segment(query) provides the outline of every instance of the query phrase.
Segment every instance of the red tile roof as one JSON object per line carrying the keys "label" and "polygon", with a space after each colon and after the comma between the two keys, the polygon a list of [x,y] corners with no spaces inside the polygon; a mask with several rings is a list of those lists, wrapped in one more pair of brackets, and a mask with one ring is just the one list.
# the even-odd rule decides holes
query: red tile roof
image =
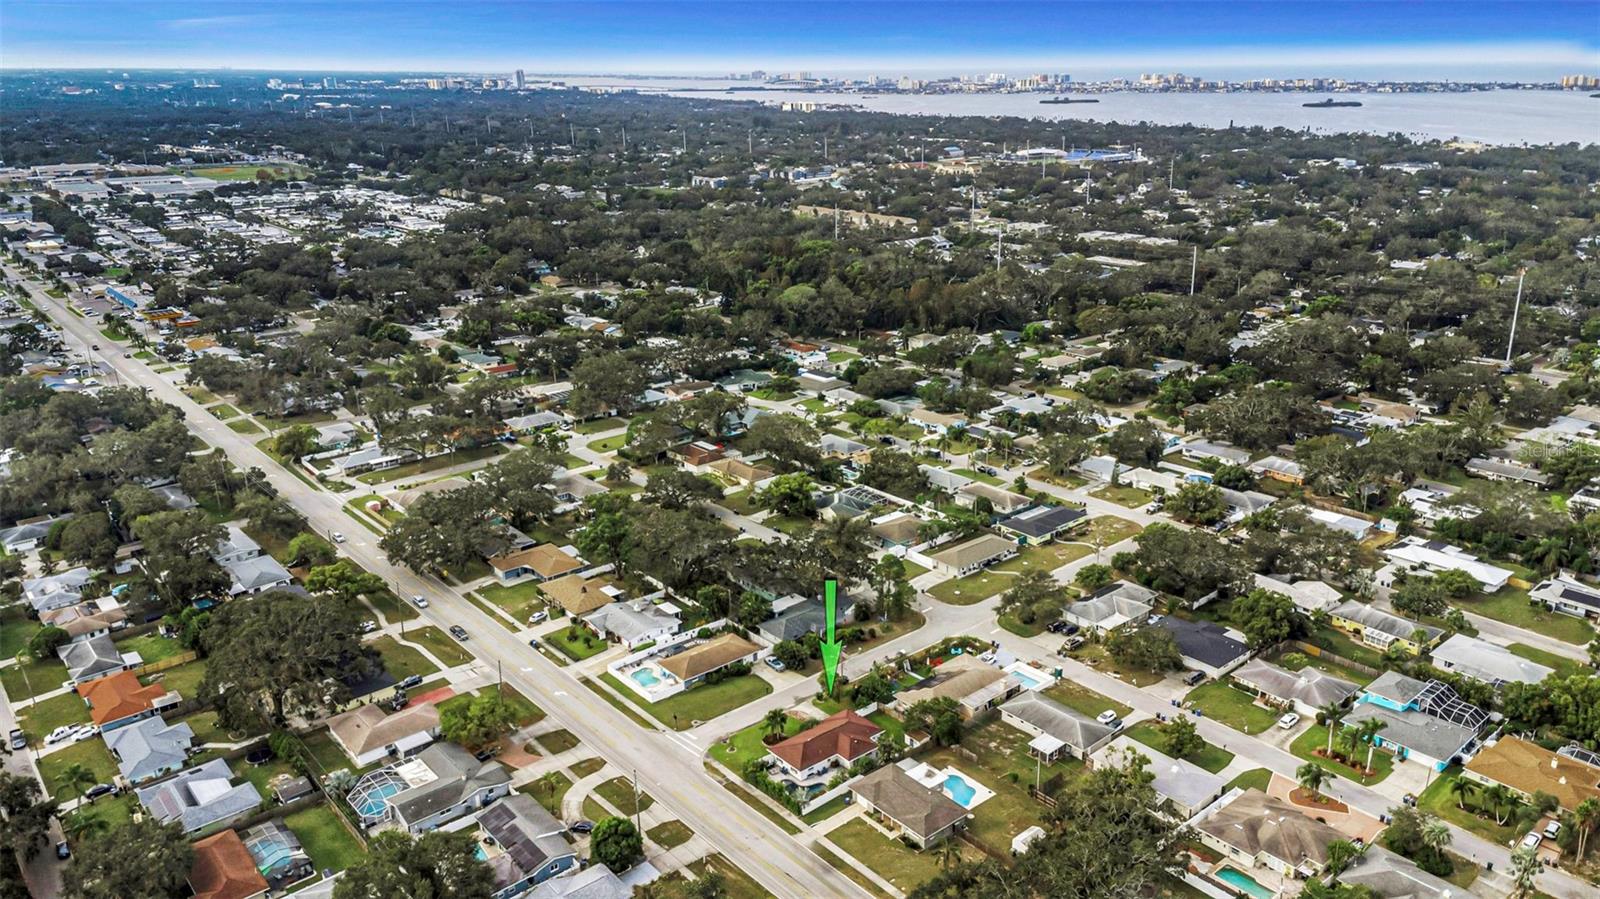
{"label": "red tile roof", "polygon": [[874,723],[853,711],[847,709],[833,715],[812,727],[769,747],[771,753],[796,770],[804,770],[837,755],[847,764],[876,749],[875,739],[882,729]]}
{"label": "red tile roof", "polygon": [[196,899],[247,899],[264,894],[268,888],[268,884],[259,871],[253,858],[236,831],[229,829],[194,843],[195,855],[188,881]]}
{"label": "red tile roof", "polygon": [[156,700],[165,695],[168,691],[160,685],[143,686],[133,671],[122,671],[84,683],[78,687],[78,692],[90,705],[91,720],[98,726],[140,714],[153,708]]}

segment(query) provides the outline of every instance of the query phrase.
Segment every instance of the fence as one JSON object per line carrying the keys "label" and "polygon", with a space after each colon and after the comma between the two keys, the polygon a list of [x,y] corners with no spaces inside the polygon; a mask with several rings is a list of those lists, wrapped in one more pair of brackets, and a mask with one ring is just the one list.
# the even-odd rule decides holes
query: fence
{"label": "fence", "polygon": [[198,652],[192,650],[188,650],[158,661],[144,664],[135,669],[136,673],[142,675],[160,672],[186,664],[199,658]]}
{"label": "fence", "polygon": [[1380,676],[1383,671],[1353,660],[1314,644],[1303,641],[1296,640],[1289,643],[1294,649],[1316,658],[1326,658],[1332,660],[1341,666],[1374,677]]}

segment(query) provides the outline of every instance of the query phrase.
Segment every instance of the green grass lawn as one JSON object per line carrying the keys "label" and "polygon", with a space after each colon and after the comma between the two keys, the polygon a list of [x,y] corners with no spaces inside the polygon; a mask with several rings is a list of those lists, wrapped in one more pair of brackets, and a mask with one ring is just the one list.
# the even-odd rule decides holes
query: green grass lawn
{"label": "green grass lawn", "polygon": [[1317,669],[1333,676],[1364,686],[1376,678],[1372,675],[1363,673],[1338,663],[1327,657],[1314,657],[1302,652],[1291,650],[1280,654],[1269,660],[1285,669],[1298,671],[1308,667]]}
{"label": "green grass lawn", "polygon": [[608,417],[578,423],[573,430],[578,434],[587,435],[613,430],[626,428],[628,424],[628,419],[617,417]]}
{"label": "green grass lawn", "polygon": [[992,486],[1003,486],[1004,482],[1000,479],[968,468],[959,468],[951,470],[954,474],[958,474],[973,480],[979,481]]}
{"label": "green grass lawn", "polygon": [[[771,685],[754,673],[695,687],[656,703],[647,703],[640,699],[635,702],[660,722],[676,730],[687,730],[698,722],[709,721],[771,692]],[[608,673],[601,677],[621,693],[632,698],[636,696]]]}
{"label": "green grass lawn", "polygon": [[219,725],[217,711],[204,711],[191,714],[181,720],[189,724],[194,734],[194,741],[196,745],[221,742],[234,742],[243,736],[232,734]]}
{"label": "green grass lawn", "polygon": [[648,839],[664,849],[670,850],[687,842],[694,835],[692,830],[686,825],[679,821],[674,820],[665,822],[648,830],[646,834]]}
{"label": "green grass lawn", "polygon": [[[1418,798],[1417,805],[1419,810],[1435,816],[1499,845],[1506,845],[1523,834],[1508,818],[1506,825],[1496,824],[1494,811],[1481,801],[1483,787],[1473,783],[1473,790],[1462,798],[1451,794],[1451,784],[1460,778],[1460,767],[1453,767],[1436,776]],[[1501,808],[1502,815],[1508,813],[1509,809]]]}
{"label": "green grass lawn", "polygon": [[651,807],[654,803],[654,799],[641,789],[638,793],[637,807],[635,804],[634,782],[628,777],[619,776],[595,786],[595,792],[625,815],[630,817]]}
{"label": "green grass lawn", "polygon": [[413,647],[401,644],[392,636],[384,635],[368,644],[379,652],[386,671],[397,679],[402,680],[412,675],[428,676],[441,670]]}
{"label": "green grass lawn", "polygon": [[115,762],[102,740],[96,738],[69,745],[39,758],[38,763],[41,778],[53,797],[62,802],[70,799],[71,795],[56,796],[56,781],[62,771],[74,764],[81,764],[91,771],[94,776],[95,783],[109,783],[117,776],[118,770]]}
{"label": "green grass lawn", "polygon": [[[1207,742],[1202,749],[1190,756],[1186,760],[1212,773],[1217,773],[1224,769],[1234,759],[1234,754]],[[1127,736],[1164,754],[1171,756],[1168,746],[1169,741],[1163,728],[1147,722],[1138,725],[1126,731]]]}
{"label": "green grass lawn", "polygon": [[177,690],[184,698],[193,698],[199,695],[199,686],[206,673],[206,664],[203,659],[192,661],[140,679],[147,684],[159,682],[169,690]]}
{"label": "green grass lawn", "polygon": [[241,434],[250,435],[265,433],[264,429],[259,426],[250,419],[239,419],[227,422],[229,429]]}
{"label": "green grass lawn", "polygon": [[1135,522],[1116,516],[1105,515],[1091,519],[1084,533],[1078,539],[1093,544],[1096,538],[1100,539],[1102,547],[1108,547],[1141,533],[1144,528]]}
{"label": "green grass lawn", "polygon": [[[1313,725],[1290,744],[1290,750],[1295,756],[1318,765],[1331,773],[1369,786],[1381,782],[1393,771],[1394,759],[1391,753],[1381,748],[1372,755],[1375,773],[1369,778],[1364,778],[1362,771],[1333,760],[1314,755],[1312,749],[1326,749],[1328,740],[1328,729],[1321,725]],[[1357,762],[1364,765],[1368,749],[1364,744],[1354,754]],[[1336,737],[1335,750],[1339,749]]]}
{"label": "green grass lawn", "polygon": [[68,676],[66,667],[52,654],[49,658],[34,659],[25,664],[14,664],[0,670],[0,683],[4,688],[7,697],[14,703],[44,693],[59,689]]}
{"label": "green grass lawn", "polygon": [[1309,642],[1354,662],[1381,670],[1387,668],[1381,652],[1365,645],[1358,643],[1341,631],[1329,625],[1314,632]]}
{"label": "green grass lawn", "polygon": [[[584,685],[640,727],[649,730],[654,729],[654,725],[641,714],[631,705],[616,696],[601,683],[586,677],[580,677],[578,681]],[[631,696],[631,692],[622,687],[621,692]],[[601,678],[610,678],[610,674],[604,674]],[[617,684],[615,680],[611,678],[610,683]]]}
{"label": "green grass lawn", "polygon": [[335,810],[324,804],[288,815],[283,822],[300,840],[315,869],[343,870],[361,861],[365,855],[365,849],[340,821]]}
{"label": "green grass lawn", "polygon": [[613,453],[622,448],[626,443],[626,434],[619,434],[591,441],[588,445],[589,450],[598,453]]}
{"label": "green grass lawn", "polygon": [[1109,501],[1128,508],[1139,508],[1149,503],[1153,498],[1154,494],[1147,490],[1126,485],[1112,485],[1108,484],[1091,492],[1090,495]]}
{"label": "green grass lawn", "polygon": [[535,738],[538,744],[546,755],[555,755],[577,747],[581,741],[567,729],[558,729],[540,735]]}
{"label": "green grass lawn", "polygon": [[310,171],[300,166],[234,165],[223,165],[198,168],[189,170],[190,175],[222,181],[293,180],[304,179]]}
{"label": "green grass lawn", "polygon": [[816,526],[816,519],[797,516],[784,516],[774,515],[761,522],[765,526],[791,537],[798,537],[804,535]]}
{"label": "green grass lawn", "polygon": [[1255,768],[1242,772],[1224,787],[1224,792],[1237,788],[1242,789],[1254,789],[1265,792],[1271,780],[1272,772],[1266,768]]}
{"label": "green grass lawn", "polygon": [[414,620],[420,615],[409,601],[403,601],[390,590],[384,590],[379,593],[365,596],[365,600],[390,623]]}
{"label": "green grass lawn", "polygon": [[1126,717],[1132,713],[1132,708],[1108,698],[1086,687],[1069,680],[1062,679],[1043,691],[1045,695],[1083,714],[1095,717],[1108,709],[1115,710],[1119,716]]}
{"label": "green grass lawn", "polygon": [[494,457],[504,451],[504,447],[497,443],[436,456],[388,469],[371,472],[358,476],[357,480],[363,483],[376,485],[406,478],[461,464]]}
{"label": "green grass lawn", "polygon": [[606,640],[598,637],[584,626],[569,626],[545,637],[542,641],[553,646],[574,661],[581,661],[605,651],[609,646]]}
{"label": "green grass lawn", "polygon": [[1463,610],[1481,615],[1570,643],[1585,645],[1600,636],[1592,625],[1585,620],[1547,610],[1543,605],[1531,602],[1526,591],[1508,586],[1490,596],[1478,595],[1457,603]]}
{"label": "green grass lawn", "polygon": [[[839,848],[904,892],[909,893],[921,884],[936,877],[940,872],[939,866],[930,853],[917,852],[897,840],[892,840],[864,820],[852,820],[828,833],[826,837]],[[979,855],[978,851],[962,845],[963,858],[977,859]]]}
{"label": "green grass lawn", "polygon": [[549,812],[559,818],[562,800],[573,784],[573,780],[561,771],[553,771],[517,788],[518,791],[534,798]]}
{"label": "green grass lawn", "polygon": [[1259,734],[1274,726],[1281,714],[1255,704],[1252,695],[1232,686],[1230,680],[1208,682],[1191,691],[1185,699],[1207,716],[1246,734]]}
{"label": "green grass lawn", "polygon": [[121,652],[138,652],[145,663],[158,662],[179,654],[184,650],[177,640],[162,636],[154,631],[130,639],[118,642],[117,647]]}
{"label": "green grass lawn", "polygon": [[437,627],[427,625],[419,628],[408,629],[404,636],[404,640],[424,646],[435,658],[448,667],[453,667],[469,662],[472,657],[451,637]]}
{"label": "green grass lawn", "polygon": [[207,409],[213,416],[220,420],[226,421],[237,417],[240,413],[237,408],[229,404],[224,403],[219,405],[213,406]]}
{"label": "green grass lawn", "polygon": [[936,598],[953,605],[968,605],[977,603],[1003,592],[1015,583],[1017,575],[1030,570],[1050,571],[1093,552],[1091,547],[1075,543],[1056,543],[1023,548],[1017,557],[984,570],[939,584],[929,592]]}
{"label": "green grass lawn", "polygon": [[533,725],[545,717],[545,712],[509,685],[498,687],[492,684],[469,693],[460,694],[439,702],[437,706],[442,715],[446,709],[467,705],[477,696],[499,693],[508,707],[512,708],[515,727],[519,728]]}
{"label": "green grass lawn", "polygon": [[1514,654],[1531,661],[1552,668],[1560,676],[1589,673],[1590,669],[1579,661],[1520,643],[1508,644],[1507,649]]}
{"label": "green grass lawn", "polygon": [[44,738],[59,726],[90,723],[88,705],[75,693],[69,693],[43,700],[36,704],[23,706],[17,710],[18,724],[28,737],[30,745],[41,745]]}
{"label": "green grass lawn", "polygon": [[964,733],[960,749],[973,753],[972,759],[950,747],[918,754],[917,758],[939,769],[948,766],[967,773],[996,794],[974,809],[974,817],[969,823],[970,833],[991,849],[1003,853],[1009,850],[1011,840],[1028,827],[1039,824],[1045,809],[1028,795],[1027,789],[1036,781],[1048,781],[1057,775],[1072,776],[1083,769],[1082,762],[1071,760],[1040,766],[1026,748],[1032,737],[996,720]]}
{"label": "green grass lawn", "polygon": [[27,617],[23,610],[23,606],[19,603],[0,607],[0,660],[8,660],[14,658],[27,644],[34,634],[42,628],[39,622]]}
{"label": "green grass lawn", "polygon": [[[736,775],[742,776],[745,764],[751,760],[765,756],[767,748],[762,739],[766,732],[764,724],[759,722],[732,734],[728,740],[720,740],[711,747],[709,754]],[[799,731],[802,719],[791,716],[787,720],[784,735],[791,736]]]}

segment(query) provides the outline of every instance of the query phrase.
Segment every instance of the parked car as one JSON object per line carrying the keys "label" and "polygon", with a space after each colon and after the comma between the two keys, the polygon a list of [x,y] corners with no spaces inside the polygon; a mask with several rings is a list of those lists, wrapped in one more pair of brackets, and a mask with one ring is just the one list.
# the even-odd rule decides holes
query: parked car
{"label": "parked car", "polygon": [[77,728],[73,725],[64,725],[55,729],[45,737],[44,745],[52,745],[66,740],[73,735]]}
{"label": "parked car", "polygon": [[1085,644],[1086,640],[1082,635],[1076,635],[1068,638],[1061,646],[1060,651],[1063,654],[1070,653]]}
{"label": "parked car", "polygon": [[776,672],[781,672],[786,670],[786,666],[774,656],[768,656],[764,661],[767,666]]}
{"label": "parked car", "polygon": [[589,834],[593,829],[593,823],[585,820],[581,820],[573,823],[569,826],[569,831],[573,833],[582,834]]}
{"label": "parked car", "polygon": [[98,734],[99,730],[98,726],[91,724],[78,726],[71,735],[72,742],[77,742],[92,738]]}
{"label": "parked car", "polygon": [[541,610],[533,613],[529,618],[529,624],[537,624],[545,621],[548,617],[548,611]]}
{"label": "parked car", "polygon": [[346,537],[340,532],[335,531],[330,533],[330,537],[335,544],[342,544],[346,542]]}
{"label": "parked car", "polygon": [[1107,709],[1097,716],[1097,722],[1103,725],[1110,725],[1119,718],[1118,714],[1113,709]]}
{"label": "parked car", "polygon": [[371,633],[377,630],[379,626],[377,622],[371,619],[362,621],[358,627],[360,633],[364,634]]}
{"label": "parked car", "polygon": [[101,796],[110,794],[115,792],[115,786],[109,783],[101,783],[95,785],[84,792],[83,798],[91,801]]}
{"label": "parked car", "polygon": [[414,595],[411,600],[417,608],[427,608],[429,605],[429,601],[424,597],[420,595]]}
{"label": "parked car", "polygon": [[21,729],[13,728],[9,733],[9,744],[11,749],[16,750],[24,749],[26,746],[26,735]]}
{"label": "parked car", "polygon": [[537,649],[540,645],[537,638],[530,638],[528,641],[528,645],[532,648]]}
{"label": "parked car", "polygon": [[1291,729],[1299,723],[1301,717],[1296,713],[1290,712],[1280,717],[1277,723],[1278,727],[1286,730]]}
{"label": "parked car", "polygon": [[465,641],[470,638],[464,628],[459,625],[451,625],[448,632],[459,641]]}
{"label": "parked car", "polygon": [[1182,679],[1183,683],[1189,686],[1196,686],[1207,678],[1205,673],[1200,671],[1189,671]]}
{"label": "parked car", "polygon": [[1540,833],[1536,831],[1530,831],[1521,839],[1519,844],[1521,848],[1530,849],[1536,849],[1542,841],[1542,837]]}
{"label": "parked car", "polygon": [[1163,620],[1165,616],[1161,614],[1154,614],[1149,616],[1148,621],[1149,625],[1157,625]]}
{"label": "parked car", "polygon": [[1543,834],[1545,838],[1555,840],[1561,831],[1562,825],[1558,820],[1551,820],[1545,828]]}
{"label": "parked car", "polygon": [[402,689],[410,689],[420,685],[423,681],[423,676],[419,674],[413,674],[401,680],[398,686]]}
{"label": "parked car", "polygon": [[55,852],[58,859],[65,860],[71,858],[71,850],[69,844],[65,841],[59,841],[55,847]]}

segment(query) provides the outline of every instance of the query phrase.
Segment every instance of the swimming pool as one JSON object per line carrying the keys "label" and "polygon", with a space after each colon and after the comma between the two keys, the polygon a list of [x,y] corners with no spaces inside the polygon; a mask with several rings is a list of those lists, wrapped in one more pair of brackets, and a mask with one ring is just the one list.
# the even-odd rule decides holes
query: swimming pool
{"label": "swimming pool", "polygon": [[374,785],[363,791],[361,797],[352,803],[352,807],[364,818],[377,818],[383,815],[388,805],[387,800],[403,790],[405,786],[404,782],[386,781]]}
{"label": "swimming pool", "polygon": [[1213,873],[1215,878],[1222,881],[1247,893],[1256,899],[1273,899],[1276,893],[1258,882],[1248,875],[1232,867],[1224,867]]}
{"label": "swimming pool", "polygon": [[640,685],[647,688],[655,686],[661,683],[660,680],[652,669],[640,667],[629,673],[630,678]]}
{"label": "swimming pool", "polygon": [[1040,686],[1041,682],[1021,671],[1017,671],[1012,673],[1026,690],[1037,690]]}
{"label": "swimming pool", "polygon": [[957,773],[949,773],[943,783],[943,791],[964,808],[970,808],[976,793],[976,788],[961,775]]}

